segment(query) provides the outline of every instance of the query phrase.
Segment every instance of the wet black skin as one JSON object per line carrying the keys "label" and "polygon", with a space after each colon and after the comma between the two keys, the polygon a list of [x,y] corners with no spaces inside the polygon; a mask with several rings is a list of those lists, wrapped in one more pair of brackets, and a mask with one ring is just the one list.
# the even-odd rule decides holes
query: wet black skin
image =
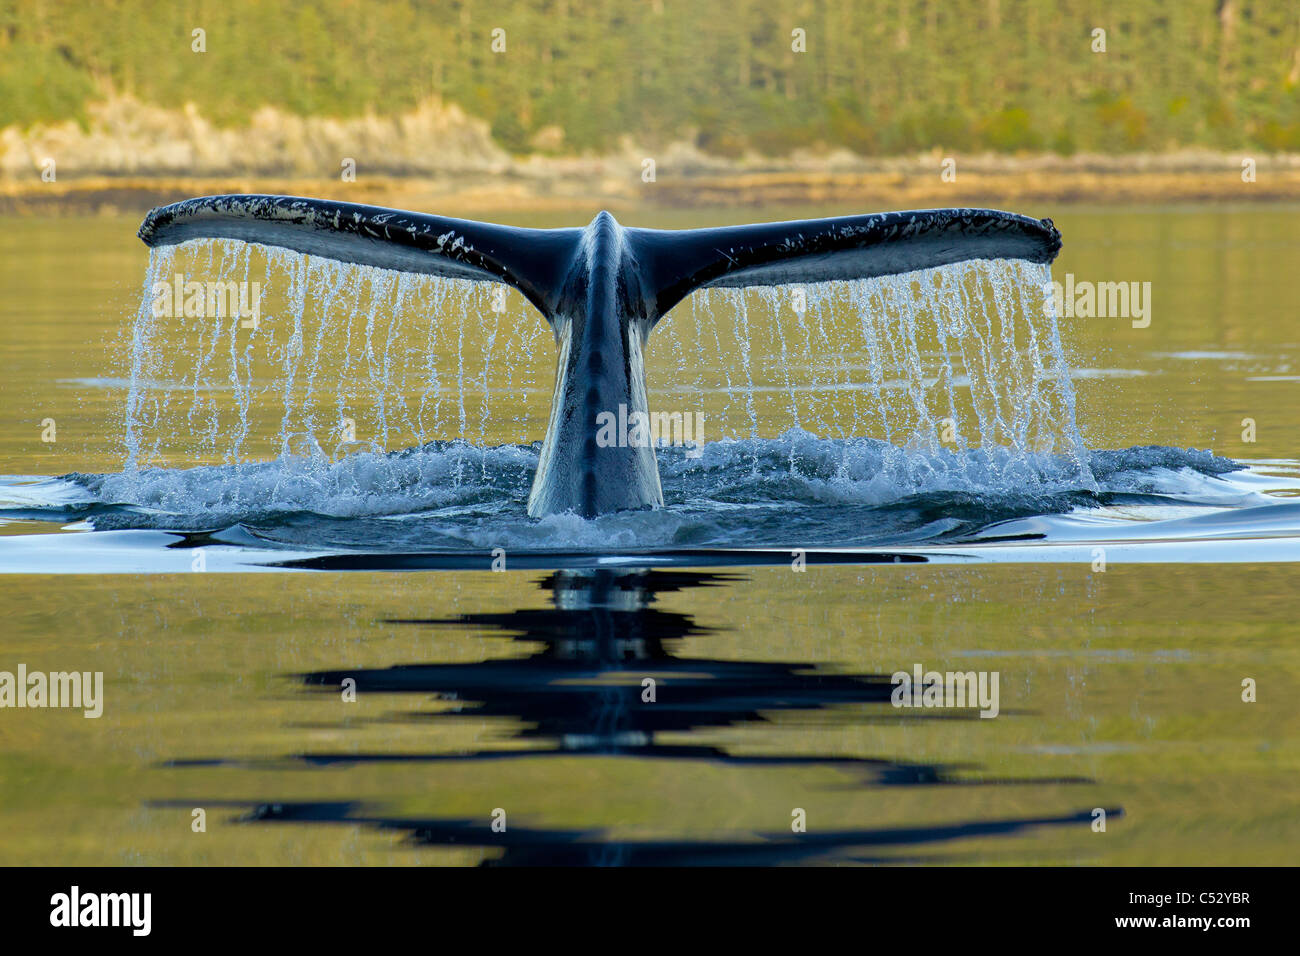
{"label": "wet black skin", "polygon": [[554,330],[559,356],[551,412],[527,511],[535,517],[571,511],[587,518],[624,509],[661,507],[664,500],[652,447],[603,447],[596,439],[600,412],[649,412],[643,356],[652,330],[677,302],[697,288],[760,286],[883,276],[973,259],[1017,258],[1050,263],[1060,250],[1060,235],[1051,222],[985,209],[940,209],[675,231],[625,228],[603,210],[584,228],[536,230],[346,203],[294,197],[229,195],[193,199],[152,210],[141,225],[140,238],[152,247],[205,238],[234,238],[363,265],[513,285],[542,313]]}

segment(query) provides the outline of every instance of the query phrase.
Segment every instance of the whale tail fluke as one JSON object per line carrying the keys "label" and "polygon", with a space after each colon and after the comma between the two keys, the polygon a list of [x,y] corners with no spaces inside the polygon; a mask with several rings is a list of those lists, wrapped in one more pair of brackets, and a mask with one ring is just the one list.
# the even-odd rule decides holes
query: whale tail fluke
{"label": "whale tail fluke", "polygon": [[623,228],[605,211],[584,228],[528,229],[334,201],[278,196],[230,195],[193,199],[151,211],[138,232],[150,247],[203,238],[239,239],[351,263],[472,280],[504,282],[518,289],[552,325],[560,352],[552,409],[527,510],[534,517],[571,510],[588,517],[622,509],[661,506],[663,499],[654,451],[649,447],[609,447],[601,441],[598,423],[617,408],[644,415],[648,409],[643,352],[649,331],[676,304],[696,288],[758,286],[877,277],[976,259],[1022,259],[1050,263],[1060,249],[1060,235],[1051,222],[985,209],[942,209],[675,231]]}
{"label": "whale tail fluke", "polygon": [[[648,317],[655,321],[696,288],[751,286],[875,277],[976,259],[1022,259],[1050,263],[1060,250],[1060,235],[1051,222],[988,209],[939,209],[684,230],[623,229]],[[475,280],[504,282],[516,288],[550,320],[563,305],[564,286],[576,267],[581,271],[584,239],[592,228],[528,229],[329,200],[269,195],[219,195],[188,200],[152,210],[139,228],[139,237],[151,247],[201,238],[233,238],[362,265]]]}
{"label": "whale tail fluke", "polygon": [[1060,234],[1050,220],[1037,220],[996,210],[956,208],[913,211],[675,231],[627,229],[655,295],[655,309],[661,316],[696,288],[762,286],[880,277],[976,259],[1021,259],[1046,263],[1053,261],[1061,248]]}
{"label": "whale tail fluke", "polygon": [[192,199],[153,209],[144,220],[137,235],[149,246],[178,244],[191,239],[238,239],[359,265],[472,280],[504,282],[516,288],[549,319],[560,304],[557,278],[566,272],[582,237],[583,229],[527,229],[337,201],[274,195],[220,195]]}

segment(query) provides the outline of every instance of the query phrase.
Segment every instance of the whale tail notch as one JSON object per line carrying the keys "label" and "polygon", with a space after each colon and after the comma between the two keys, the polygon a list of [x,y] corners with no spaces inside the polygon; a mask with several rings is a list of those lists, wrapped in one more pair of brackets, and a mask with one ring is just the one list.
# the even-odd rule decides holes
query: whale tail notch
{"label": "whale tail notch", "polygon": [[660,506],[663,500],[653,448],[601,448],[595,436],[596,415],[624,405],[631,411],[647,411],[643,348],[652,327],[696,288],[760,286],[878,277],[976,259],[1024,259],[1048,264],[1058,255],[1062,240],[1052,222],[989,209],[939,209],[684,230],[622,228],[604,211],[585,228],[537,229],[515,227],[335,201],[270,195],[220,195],[187,200],[150,211],[138,236],[149,246],[176,244],[192,239],[237,239],[352,263],[402,271],[509,284],[521,292],[553,326],[560,351],[552,410],[527,510],[535,516],[571,510],[588,517],[621,509]]}

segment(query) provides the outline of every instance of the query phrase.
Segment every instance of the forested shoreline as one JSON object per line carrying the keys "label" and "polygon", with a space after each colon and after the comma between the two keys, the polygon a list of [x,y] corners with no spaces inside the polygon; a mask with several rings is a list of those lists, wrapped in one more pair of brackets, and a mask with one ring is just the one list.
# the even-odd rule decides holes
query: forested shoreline
{"label": "forested shoreline", "polygon": [[283,0],[226,0],[164,5],[141,0],[84,3],[5,0],[0,5],[0,127],[20,130],[72,121],[85,126],[94,103],[118,95],[169,110],[191,109],[221,127],[240,128],[261,107],[300,117],[397,117],[434,98],[484,122],[494,145],[509,155],[602,155],[631,143],[651,148],[684,142],[708,156],[780,158],[801,151],[844,150],[870,158],[936,150],[960,153],[1146,154],[1190,149],[1300,152],[1300,5],[1242,0],[885,0],[765,2],[758,0],[501,0],[497,2],[386,0],[309,5]]}

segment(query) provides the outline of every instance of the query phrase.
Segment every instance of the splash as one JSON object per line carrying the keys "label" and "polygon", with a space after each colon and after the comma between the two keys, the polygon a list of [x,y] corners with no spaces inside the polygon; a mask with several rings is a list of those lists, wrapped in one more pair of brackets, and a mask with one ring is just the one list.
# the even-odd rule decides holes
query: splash
{"label": "splash", "polygon": [[[489,475],[489,450],[526,445],[543,435],[555,355],[544,323],[516,292],[503,286],[356,266],[233,240],[198,240],[152,250],[141,303],[131,328],[125,420],[125,479],[136,480],[146,468],[267,462],[329,462],[437,442],[461,441],[453,470],[438,479],[457,487],[476,469],[479,485]],[[884,278],[788,287],[699,291],[658,325],[650,338],[648,368],[652,409],[703,414],[709,438],[745,439],[752,470],[778,468],[762,448],[789,430],[841,440],[837,477],[855,481],[851,439],[872,438],[898,451],[881,459],[899,487],[1035,487],[1067,479],[1078,489],[1096,488],[1078,426],[1068,364],[1051,298],[1042,294],[1050,269],[1021,261],[977,261]],[[228,307],[158,310],[154,293],[161,283],[261,282],[260,316],[253,323]],[[793,475],[800,467],[801,444],[785,441],[782,468]],[[1060,464],[1044,470],[1045,454]]]}
{"label": "splash", "polygon": [[1095,489],[1078,423],[1070,369],[1051,297],[1043,294],[1051,268],[1018,260],[968,262],[896,276],[791,287],[704,291],[655,330],[652,347],[694,356],[668,387],[675,397],[723,392],[714,432],[735,437],[774,435],[791,426],[828,438],[876,437],[902,450],[901,460],[926,473],[940,467],[966,485],[976,479],[1009,487],[1039,479],[1031,460],[1044,454],[1060,456],[1080,488]]}
{"label": "splash", "polygon": [[622,511],[587,520],[569,512],[531,520],[525,504],[538,457],[536,445],[506,445],[484,449],[459,440],[385,454],[362,451],[338,459],[296,456],[275,461],[47,479],[41,486],[0,486],[0,515],[9,507],[27,516],[42,512],[63,524],[85,519],[97,530],[224,530],[216,539],[242,547],[341,548],[374,551],[518,551],[630,553],[652,549],[854,547],[936,543],[964,539],[995,523],[1046,516],[1098,505],[1100,495],[1118,502],[1234,508],[1263,503],[1248,483],[1223,480],[1240,466],[1207,453],[1154,447],[1091,453],[1090,464],[1099,486],[1097,494],[1080,490],[1073,467],[1060,455],[1029,454],[1019,465],[1033,476],[1017,487],[998,487],[1012,451],[918,453],[872,438],[826,439],[793,428],[773,438],[719,440],[708,445],[701,460],[688,459],[683,448],[662,448],[658,455],[667,509],[657,511]]}
{"label": "splash", "polygon": [[[152,250],[141,303],[132,325],[125,421],[125,470],[131,472],[153,465],[236,463],[321,452],[336,457],[359,450],[384,451],[442,438],[486,443],[523,438],[546,410],[545,363],[526,359],[544,355],[549,337],[537,317],[525,317],[520,296],[497,296],[493,285],[355,266],[233,240],[202,240]],[[233,282],[238,286],[260,278],[261,308],[255,324],[227,308],[157,309],[154,291],[178,277],[181,283]],[[511,398],[498,408],[492,400],[499,391]]]}

